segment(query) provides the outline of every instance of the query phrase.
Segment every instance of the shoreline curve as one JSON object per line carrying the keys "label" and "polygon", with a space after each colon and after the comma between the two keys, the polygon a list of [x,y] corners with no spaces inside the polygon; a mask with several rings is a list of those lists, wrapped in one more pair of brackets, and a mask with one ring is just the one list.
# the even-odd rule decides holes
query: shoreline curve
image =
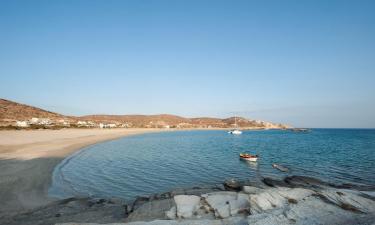
{"label": "shoreline curve", "polygon": [[0,131],[0,200],[2,203],[0,207],[0,217],[13,215],[22,212],[44,206],[57,200],[58,199],[48,196],[48,190],[52,181],[52,174],[56,166],[67,157],[79,151],[83,148],[92,145],[132,135],[156,132],[175,131],[173,130],[145,128],[125,129],[117,128],[115,129],[74,129],[52,130],[12,131]]}

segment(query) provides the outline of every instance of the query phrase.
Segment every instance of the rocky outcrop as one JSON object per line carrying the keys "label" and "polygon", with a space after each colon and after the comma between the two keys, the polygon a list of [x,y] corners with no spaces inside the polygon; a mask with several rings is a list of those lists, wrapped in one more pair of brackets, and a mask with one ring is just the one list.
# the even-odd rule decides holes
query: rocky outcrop
{"label": "rocky outcrop", "polygon": [[199,196],[191,195],[178,195],[173,197],[176,204],[176,214],[177,218],[183,219],[185,218],[189,218],[193,217],[193,214],[199,209],[200,205],[200,198]]}
{"label": "rocky outcrop", "polygon": [[[73,199],[29,213],[28,216],[15,218],[3,224],[52,224],[77,225],[92,224],[87,222],[107,223],[120,222],[116,224],[139,225],[192,225],[196,224],[219,225],[237,225],[254,224],[259,225],[290,224],[309,225],[374,224],[375,218],[375,210],[374,189],[367,187],[362,190],[343,188],[309,178],[295,177],[279,181],[266,180],[268,184],[272,184],[272,187],[264,185],[252,186],[248,184],[241,186],[241,191],[227,191],[221,186],[186,189],[180,189],[169,192],[148,197],[140,197],[130,204],[116,200],[107,200]],[[82,223],[65,223],[61,222],[77,221]],[[38,223],[46,218],[45,223]],[[110,214],[116,212],[116,216]]]}

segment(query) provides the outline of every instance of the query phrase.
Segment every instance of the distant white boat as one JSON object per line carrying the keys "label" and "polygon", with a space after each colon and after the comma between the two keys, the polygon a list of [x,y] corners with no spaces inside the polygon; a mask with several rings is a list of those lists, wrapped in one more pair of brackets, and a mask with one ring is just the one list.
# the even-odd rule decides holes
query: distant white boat
{"label": "distant white boat", "polygon": [[228,131],[229,134],[238,135],[242,134],[242,131],[237,128],[236,118],[235,116],[235,126],[236,128],[233,130]]}
{"label": "distant white boat", "polygon": [[237,129],[233,130],[227,132],[230,134],[238,135],[242,134],[242,131],[241,131]]}

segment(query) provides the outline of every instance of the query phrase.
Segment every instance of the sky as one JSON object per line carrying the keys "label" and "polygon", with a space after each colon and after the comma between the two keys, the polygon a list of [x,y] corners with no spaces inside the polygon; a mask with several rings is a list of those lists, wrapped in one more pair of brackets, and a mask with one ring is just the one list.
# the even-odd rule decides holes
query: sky
{"label": "sky", "polygon": [[0,4],[0,97],[69,115],[104,114],[152,114],[167,113],[190,117],[204,116],[227,117],[234,115],[288,124],[299,127],[375,128],[375,1],[320,1],[316,0],[296,1],[223,1],[183,0],[85,1],[37,1],[2,0]]}

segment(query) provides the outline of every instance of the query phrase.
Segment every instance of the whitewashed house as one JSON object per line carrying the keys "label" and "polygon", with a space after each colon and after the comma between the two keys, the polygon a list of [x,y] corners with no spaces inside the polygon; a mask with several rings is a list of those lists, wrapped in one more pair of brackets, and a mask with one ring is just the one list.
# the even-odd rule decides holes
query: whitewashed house
{"label": "whitewashed house", "polygon": [[108,128],[116,128],[118,126],[115,124],[107,124]]}
{"label": "whitewashed house", "polygon": [[87,122],[85,121],[78,121],[77,124],[79,126],[87,126]]}
{"label": "whitewashed house", "polygon": [[63,120],[65,119],[61,119],[56,122],[60,123],[58,124],[66,127],[70,127],[70,122]]}
{"label": "whitewashed house", "polygon": [[31,118],[30,120],[30,124],[38,124],[39,122],[39,118]]}
{"label": "whitewashed house", "polygon": [[43,119],[38,119],[38,124],[41,125],[48,125],[52,124],[52,121],[48,118],[41,118]]}
{"label": "whitewashed house", "polygon": [[27,121],[16,121],[16,126],[19,127],[29,127],[29,125]]}
{"label": "whitewashed house", "polygon": [[108,124],[100,123],[99,126],[99,128],[103,128],[101,129],[106,128],[115,128],[118,126],[115,124]]}
{"label": "whitewashed house", "polygon": [[97,125],[93,122],[91,121],[88,121],[87,124],[88,126],[93,127]]}

